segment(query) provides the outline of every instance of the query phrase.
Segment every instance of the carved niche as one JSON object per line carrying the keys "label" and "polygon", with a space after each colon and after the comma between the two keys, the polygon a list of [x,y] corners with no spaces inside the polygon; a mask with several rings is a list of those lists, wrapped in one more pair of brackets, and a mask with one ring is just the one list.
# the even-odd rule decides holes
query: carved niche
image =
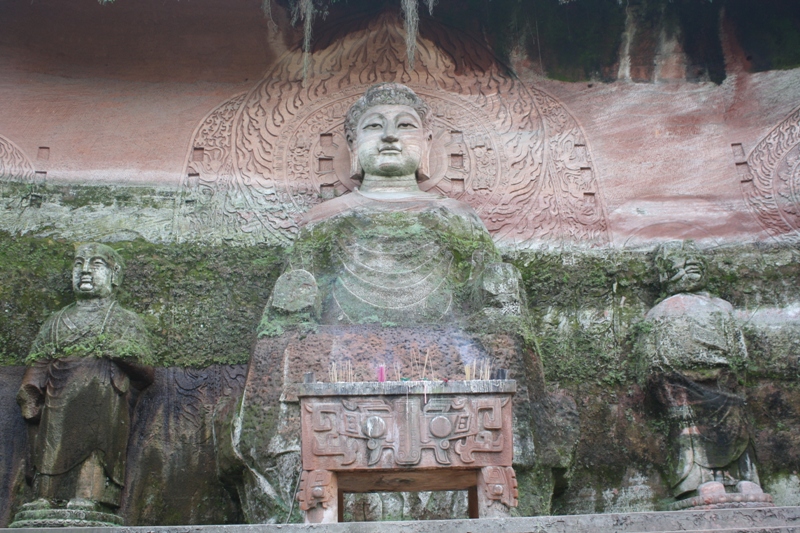
{"label": "carved niche", "polygon": [[350,177],[350,159],[342,127],[348,108],[372,83],[395,80],[411,87],[432,107],[434,116],[433,144],[428,163],[428,179],[419,184],[423,190],[437,192],[462,200],[476,209],[495,238],[522,246],[535,240],[564,239],[604,243],[608,241],[605,208],[588,146],[579,125],[560,102],[539,89],[528,87],[509,74],[482,44],[464,34],[430,20],[422,22],[415,69],[408,69],[402,22],[394,15],[384,14],[370,20],[359,19],[339,24],[332,31],[350,30],[346,35],[320,35],[305,84],[299,50],[288,54],[246,94],[237,95],[213,110],[197,128],[187,155],[184,178],[175,217],[175,230],[178,240],[290,243],[297,231],[296,218],[317,203],[352,190],[358,184]]}
{"label": "carved niche", "polygon": [[745,160],[742,144],[732,145],[737,171],[737,176],[740,181],[743,196],[750,208],[766,231],[774,238],[796,242],[800,242],[800,108],[797,108],[760,141]]}

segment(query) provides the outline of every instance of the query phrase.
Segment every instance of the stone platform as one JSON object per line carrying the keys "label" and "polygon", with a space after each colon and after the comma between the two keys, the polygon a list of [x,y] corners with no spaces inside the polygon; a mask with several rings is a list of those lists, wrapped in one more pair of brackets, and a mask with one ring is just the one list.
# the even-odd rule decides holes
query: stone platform
{"label": "stone platform", "polygon": [[[233,525],[91,528],[58,528],[36,529],[43,533],[152,533],[295,533],[304,532],[327,533],[369,533],[377,531],[384,533],[632,533],[679,532],[741,532],[800,533],[800,507],[774,507],[755,509],[730,509],[710,511],[689,511],[553,516],[519,518],[400,522],[366,522],[300,525]],[[22,531],[1,528],[0,532]]]}

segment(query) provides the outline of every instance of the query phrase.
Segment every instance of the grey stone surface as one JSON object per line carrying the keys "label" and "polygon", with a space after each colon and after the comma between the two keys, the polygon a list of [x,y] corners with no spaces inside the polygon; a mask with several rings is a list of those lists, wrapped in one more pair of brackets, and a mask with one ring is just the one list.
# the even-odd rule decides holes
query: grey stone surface
{"label": "grey stone surface", "polygon": [[116,242],[142,238],[151,242],[171,242],[175,240],[173,233],[173,221],[177,191],[175,187],[95,186],[71,184],[66,185],[30,184],[18,182],[0,183],[0,204],[5,208],[0,210],[0,230],[15,234],[33,234],[39,236],[76,241]]}
{"label": "grey stone surface", "polygon": [[[725,532],[800,532],[800,507],[774,507],[758,509],[735,509],[708,511],[654,512],[644,513],[550,516],[519,518],[431,521],[385,522],[370,522],[308,525],[302,524],[283,525],[267,524],[207,526],[135,527],[103,528],[62,528],[38,529],[43,533],[275,533],[296,533],[305,532],[328,533],[371,533],[377,531],[384,533],[546,533],[662,533],[682,531]],[[0,529],[0,531],[20,531]]]}

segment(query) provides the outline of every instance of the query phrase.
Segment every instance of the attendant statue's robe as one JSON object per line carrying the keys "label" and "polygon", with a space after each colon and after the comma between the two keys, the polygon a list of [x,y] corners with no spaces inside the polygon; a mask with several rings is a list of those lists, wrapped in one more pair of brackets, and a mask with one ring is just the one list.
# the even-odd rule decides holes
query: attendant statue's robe
{"label": "attendant statue's robe", "polygon": [[38,421],[38,429],[34,429],[31,453],[37,496],[50,500],[69,500],[74,498],[80,484],[86,484],[87,473],[83,467],[87,462],[101,465],[107,480],[93,485],[91,500],[117,507],[124,482],[130,421],[131,386],[142,388],[152,382],[154,370],[146,364],[151,356],[147,333],[138,315],[122,308],[112,299],[99,299],[83,307],[73,304],[55,313],[45,322],[33,344],[29,358],[33,362],[25,374],[17,398],[25,418],[32,422]]}
{"label": "attendant statue's robe", "polygon": [[693,491],[701,484],[716,480],[732,486],[742,480],[759,483],[751,447],[752,428],[745,406],[745,398],[738,388],[733,370],[747,358],[743,335],[734,318],[732,305],[727,301],[702,293],[681,293],[665,299],[647,313],[645,332],[640,341],[647,356],[650,369],[650,389],[670,420],[670,464],[665,474],[676,497]]}

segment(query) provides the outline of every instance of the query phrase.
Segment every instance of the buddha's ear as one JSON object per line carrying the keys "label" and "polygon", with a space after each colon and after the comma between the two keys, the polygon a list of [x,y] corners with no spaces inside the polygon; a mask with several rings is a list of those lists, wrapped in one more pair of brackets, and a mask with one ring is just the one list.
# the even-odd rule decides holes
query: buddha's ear
{"label": "buddha's ear", "polygon": [[359,182],[363,181],[363,169],[362,169],[359,161],[357,152],[351,147],[350,153],[351,157],[351,166],[350,175],[352,180]]}
{"label": "buddha's ear", "polygon": [[121,284],[122,278],[122,270],[121,265],[115,264],[112,270],[111,283],[112,287],[117,287]]}
{"label": "buddha's ear", "polygon": [[423,182],[430,179],[430,156],[432,145],[432,131],[428,130],[426,137],[425,149],[422,155],[419,167],[417,170],[417,182]]}

